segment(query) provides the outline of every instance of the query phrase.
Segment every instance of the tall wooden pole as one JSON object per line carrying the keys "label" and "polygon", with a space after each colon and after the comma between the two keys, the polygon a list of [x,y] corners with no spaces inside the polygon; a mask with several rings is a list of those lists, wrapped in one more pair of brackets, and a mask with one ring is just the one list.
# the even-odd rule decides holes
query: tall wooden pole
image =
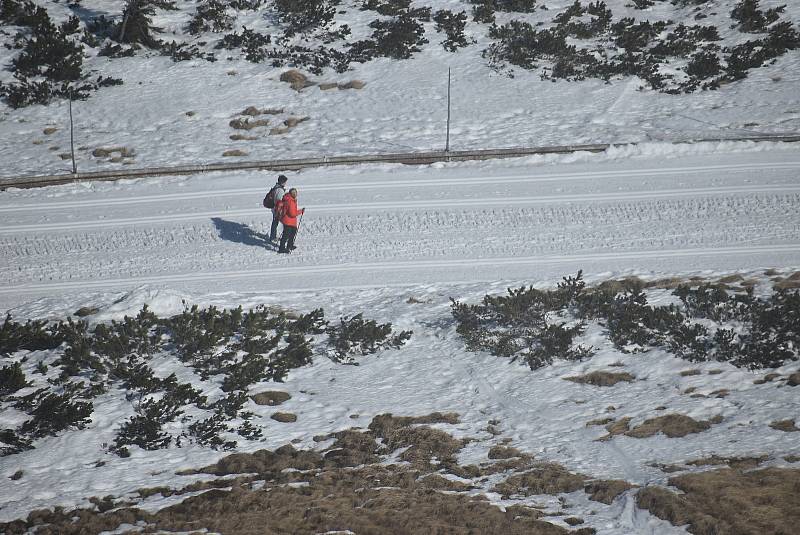
{"label": "tall wooden pole", "polygon": [[452,69],[448,68],[448,75],[447,98],[447,120],[446,141],[446,145],[445,152],[449,152],[449,147],[450,125],[450,98],[451,76],[451,70]]}
{"label": "tall wooden pole", "polygon": [[72,102],[74,89],[70,87],[69,100],[70,131],[71,159],[72,157],[72,173],[77,175],[77,167],[75,158],[74,141],[74,129],[73,125]]}

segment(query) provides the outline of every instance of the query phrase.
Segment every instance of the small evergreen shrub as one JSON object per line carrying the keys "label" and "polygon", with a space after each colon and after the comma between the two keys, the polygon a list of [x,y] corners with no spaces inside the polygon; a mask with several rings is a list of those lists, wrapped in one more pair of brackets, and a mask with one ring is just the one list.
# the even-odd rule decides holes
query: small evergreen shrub
{"label": "small evergreen shrub", "polygon": [[230,30],[233,28],[234,17],[228,14],[227,9],[227,5],[221,0],[207,0],[199,5],[195,14],[189,23],[187,29],[189,33],[195,35],[209,31],[217,33]]}
{"label": "small evergreen shrub", "polygon": [[452,302],[451,311],[458,325],[456,331],[465,340],[467,349],[472,351],[485,350],[494,355],[514,360],[521,359],[533,370],[549,364],[556,358],[578,360],[591,355],[592,349],[573,344],[574,339],[584,331],[585,323],[579,320],[569,327],[567,321],[561,321],[575,305],[583,291],[584,285],[580,271],[575,278],[565,278],[554,291],[541,291],[531,287],[509,289],[506,296],[485,296],[481,304],[471,305],[456,301]]}
{"label": "small evergreen shrub", "polygon": [[264,61],[269,55],[271,51],[267,48],[271,41],[271,37],[243,27],[242,34],[235,33],[226,35],[217,44],[214,48],[221,49],[229,49],[240,48],[244,53],[247,60],[254,63],[258,63]]}
{"label": "small evergreen shrub", "polygon": [[44,388],[19,399],[15,406],[29,414],[33,418],[20,425],[19,433],[32,439],[36,439],[54,435],[69,428],[83,429],[90,421],[93,410],[93,402],[81,400],[82,393],[78,384],[68,382],[63,389],[62,393],[56,393]]}
{"label": "small evergreen shrub", "polygon": [[152,18],[155,14],[155,9],[172,10],[177,9],[174,3],[170,0],[127,0],[122,14],[122,20],[119,25],[117,34],[113,37],[119,42],[131,44],[135,43],[153,49],[159,49],[160,43],[152,34],[159,33],[160,29],[152,26]]}
{"label": "small evergreen shrub", "polygon": [[380,350],[388,348],[399,348],[412,336],[412,331],[402,331],[398,333],[393,333],[391,323],[379,324],[373,320],[364,320],[361,313],[351,317],[340,318],[339,324],[329,326],[326,331],[328,335],[328,346],[336,361],[342,362],[355,355],[363,355],[372,354]]}
{"label": "small evergreen shrub", "polygon": [[436,27],[437,31],[446,33],[446,39],[441,43],[446,50],[454,52],[459,48],[468,46],[469,42],[464,34],[467,18],[465,11],[456,14],[448,10],[440,10],[435,13],[433,19],[436,23]]}
{"label": "small evergreen shrub", "polygon": [[470,3],[476,4],[476,8],[474,10],[481,6],[484,10],[493,12],[498,11],[502,12],[525,13],[533,13],[537,8],[537,0],[470,0]]}
{"label": "small evergreen shrub", "polygon": [[31,440],[23,436],[18,435],[13,429],[0,429],[0,457],[16,454],[33,448]]}
{"label": "small evergreen shrub", "polygon": [[407,14],[402,14],[391,19],[385,20],[375,20],[368,25],[374,29],[370,40],[362,40],[350,45],[349,56],[351,60],[363,63],[377,57],[386,57],[394,59],[408,59],[415,53],[421,51],[420,47],[428,42],[424,37],[424,29],[418,20]]}
{"label": "small evergreen shrub", "polygon": [[233,450],[237,445],[237,441],[226,441],[220,437],[220,433],[230,432],[231,431],[226,424],[226,419],[218,413],[206,419],[196,421],[190,425],[186,436],[201,446],[209,447],[215,450]]}
{"label": "small evergreen shrub", "polygon": [[7,396],[16,392],[21,389],[26,388],[29,384],[22,369],[20,362],[15,362],[10,365],[0,368],[0,401]]}
{"label": "small evergreen shrub", "polygon": [[46,321],[40,320],[29,320],[24,324],[13,321],[12,316],[8,313],[0,329],[0,355],[9,355],[20,350],[36,351],[56,348],[63,342],[59,334],[52,329]]}
{"label": "small evergreen shrub", "polygon": [[485,1],[485,2],[476,4],[473,8],[472,13],[474,22],[489,24],[495,24],[495,14],[494,3],[490,1]]}
{"label": "small evergreen shrub", "polygon": [[287,38],[297,34],[307,34],[329,26],[333,21],[339,0],[275,0],[275,7],[280,21],[286,25],[284,33]]}
{"label": "small evergreen shrub", "polygon": [[731,18],[737,22],[741,31],[749,33],[760,33],[766,31],[768,26],[778,20],[780,16],[785,10],[785,5],[763,11],[760,9],[759,0],[741,0],[730,13]]}

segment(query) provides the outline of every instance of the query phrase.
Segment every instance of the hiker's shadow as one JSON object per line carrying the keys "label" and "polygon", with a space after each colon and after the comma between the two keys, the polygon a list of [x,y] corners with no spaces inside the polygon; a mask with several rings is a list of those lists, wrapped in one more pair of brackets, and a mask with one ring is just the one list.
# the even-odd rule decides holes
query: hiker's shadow
{"label": "hiker's shadow", "polygon": [[266,248],[273,248],[269,242],[269,236],[256,232],[248,226],[241,223],[229,221],[216,217],[211,219],[219,233],[221,239],[248,245]]}

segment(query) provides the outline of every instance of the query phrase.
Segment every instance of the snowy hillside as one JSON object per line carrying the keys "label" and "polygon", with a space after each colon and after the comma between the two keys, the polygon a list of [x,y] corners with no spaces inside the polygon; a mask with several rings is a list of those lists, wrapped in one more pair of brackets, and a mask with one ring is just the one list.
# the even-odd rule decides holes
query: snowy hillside
{"label": "snowy hillside", "polygon": [[[71,171],[66,93],[71,86],[87,96],[73,105],[78,170],[294,157],[442,149],[445,145],[447,70],[452,69],[451,149],[535,146],[571,143],[677,140],[796,132],[800,123],[798,5],[775,1],[613,0],[575,5],[568,0],[529,0],[474,3],[440,0],[405,2],[319,0],[309,17],[292,2],[199,0],[174,3],[174,9],[163,9],[169,2],[141,2],[153,6],[152,25],[162,30],[141,35],[123,26],[124,1],[85,0],[75,3],[5,1],[3,8],[0,56],[5,97],[0,120],[2,176]],[[293,66],[309,79],[292,84],[279,80]],[[47,27],[35,13],[34,5],[47,7]],[[37,31],[55,40],[43,51],[29,43],[47,41]]]}
{"label": "snowy hillside", "polygon": [[[394,0],[156,0],[0,1],[0,177],[71,172],[67,98],[72,93],[78,170],[444,149],[448,67],[452,73],[452,150],[603,142],[620,144],[605,151],[420,166],[389,164],[310,169],[286,173],[304,208],[295,251],[281,256],[267,239],[272,215],[260,205],[275,173],[236,171],[0,190],[0,416],[0,533],[9,535],[158,533],[311,534],[794,534],[800,518],[800,144],[729,139],[796,133],[800,125],[800,5],[769,0],[611,0],[584,3],[565,0]],[[699,138],[729,138],[725,141],[673,144]]]}
{"label": "snowy hillside", "polygon": [[[1,305],[13,315],[1,329],[3,399],[0,515],[7,533],[136,532],[147,527],[165,532],[274,533],[428,533],[443,522],[452,529],[471,526],[480,533],[673,534],[736,527],[746,533],[787,533],[797,510],[798,410],[798,287],[800,280],[799,154],[795,144],[727,143],[677,146],[659,145],[591,154],[423,167],[381,166],[290,173],[306,211],[295,254],[278,256],[266,242],[270,215],[257,205],[272,176],[245,172],[8,190],[0,195],[2,274]],[[507,310],[548,311],[511,320],[508,339],[476,304],[531,284],[540,290]],[[547,293],[582,268],[587,285],[584,298]]]}

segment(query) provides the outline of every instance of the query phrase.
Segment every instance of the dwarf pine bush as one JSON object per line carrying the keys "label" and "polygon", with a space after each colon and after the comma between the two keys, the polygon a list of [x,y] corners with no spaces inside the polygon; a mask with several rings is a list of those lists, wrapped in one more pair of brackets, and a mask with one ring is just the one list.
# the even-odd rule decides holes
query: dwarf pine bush
{"label": "dwarf pine bush", "polygon": [[[636,280],[626,281],[619,288],[603,285],[589,290],[585,289],[580,272],[576,278],[565,278],[556,290],[543,291],[525,287],[509,290],[506,296],[485,296],[481,304],[473,306],[453,300],[452,313],[457,323],[457,331],[470,351],[487,351],[494,355],[522,360],[533,369],[549,364],[555,359],[579,359],[591,355],[591,349],[573,345],[573,340],[582,333],[586,321],[597,321],[605,327],[607,336],[618,350],[628,353],[642,352],[659,347],[691,362],[720,361],[751,369],[781,366],[800,357],[800,291],[776,290],[769,299],[755,299],[751,289],[744,294],[732,294],[719,285],[680,286],[673,292],[681,301],[682,305],[651,306],[642,283]],[[701,322],[711,320],[716,325],[713,329]],[[564,318],[559,323],[551,318]]]}
{"label": "dwarf pine bush", "polygon": [[334,356],[334,360],[339,361],[351,360],[351,356],[372,354],[386,348],[399,348],[412,336],[412,331],[402,331],[398,333],[393,333],[391,323],[379,324],[373,320],[364,320],[361,313],[351,317],[342,317],[338,325],[331,325],[327,328],[328,340],[328,346]]}
{"label": "dwarf pine bush", "polygon": [[508,294],[503,296],[486,295],[480,304],[471,305],[456,301],[452,302],[451,311],[458,325],[456,332],[464,338],[468,351],[485,350],[494,355],[514,360],[520,359],[534,369],[550,364],[555,358],[579,360],[592,354],[591,348],[573,344],[574,338],[582,334],[586,323],[582,321],[572,322],[564,321],[568,311],[577,303],[585,287],[580,271],[576,277],[565,278],[556,290],[544,291],[529,287],[508,290]]}
{"label": "dwarf pine bush", "polygon": [[16,392],[19,390],[29,386],[20,362],[15,362],[10,365],[0,368],[0,400],[3,400],[7,396]]}
{"label": "dwarf pine bush", "polygon": [[439,10],[434,14],[433,19],[436,23],[436,27],[437,31],[445,33],[446,39],[441,43],[446,50],[454,52],[459,48],[468,46],[469,42],[464,34],[467,18],[465,11],[456,14],[448,10]]}

